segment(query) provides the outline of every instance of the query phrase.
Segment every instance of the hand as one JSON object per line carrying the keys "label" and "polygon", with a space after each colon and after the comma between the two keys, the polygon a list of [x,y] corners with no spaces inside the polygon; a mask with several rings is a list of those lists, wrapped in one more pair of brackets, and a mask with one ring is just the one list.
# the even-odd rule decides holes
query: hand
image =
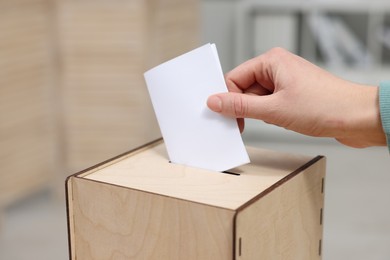
{"label": "hand", "polygon": [[378,96],[378,87],[372,86],[364,86],[343,80],[323,70],[307,61],[280,48],[275,48],[264,54],[250,60],[237,67],[226,75],[226,82],[230,93],[221,93],[209,97],[207,104],[211,110],[227,116],[238,118],[239,124],[243,130],[243,118],[254,118],[307,135],[319,137],[333,137],[343,144],[354,147],[364,147],[378,145],[386,145],[386,140],[380,120]]}

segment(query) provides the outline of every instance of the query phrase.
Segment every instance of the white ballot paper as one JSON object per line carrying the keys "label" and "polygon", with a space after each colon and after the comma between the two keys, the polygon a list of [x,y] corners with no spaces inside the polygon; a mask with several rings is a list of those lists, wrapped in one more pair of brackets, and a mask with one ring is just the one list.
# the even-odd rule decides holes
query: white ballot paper
{"label": "white ballot paper", "polygon": [[144,75],[154,109],[171,162],[199,168],[217,171],[224,171],[249,162],[249,158],[242,140],[236,120],[232,118],[228,118],[212,111],[206,106],[207,99],[210,95],[228,91],[225,82],[217,51],[214,44],[207,44],[164,63],[148,71]]}

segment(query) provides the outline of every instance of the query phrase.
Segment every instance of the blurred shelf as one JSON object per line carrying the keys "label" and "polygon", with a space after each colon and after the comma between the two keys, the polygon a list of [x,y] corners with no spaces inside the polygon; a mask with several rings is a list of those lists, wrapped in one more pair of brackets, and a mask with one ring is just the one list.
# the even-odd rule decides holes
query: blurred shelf
{"label": "blurred shelf", "polygon": [[[236,20],[237,43],[236,50],[236,64],[240,63],[267,50],[272,46],[284,46],[291,51],[315,63],[319,63],[331,59],[343,58],[345,67],[354,66],[378,67],[390,62],[390,52],[386,47],[384,34],[386,28],[390,26],[390,1],[352,1],[309,1],[305,0],[285,1],[261,1],[247,0],[237,3]],[[288,19],[284,23],[279,21],[284,18]],[[355,66],[354,62],[362,63]],[[358,62],[353,60],[359,58]],[[262,27],[264,23],[266,28]],[[256,23],[259,18],[260,22]]]}

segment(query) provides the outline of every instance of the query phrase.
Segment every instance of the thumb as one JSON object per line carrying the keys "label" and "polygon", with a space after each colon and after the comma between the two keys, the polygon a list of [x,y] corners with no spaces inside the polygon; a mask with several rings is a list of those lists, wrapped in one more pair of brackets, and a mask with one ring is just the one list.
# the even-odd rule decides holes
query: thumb
{"label": "thumb", "polygon": [[220,113],[227,116],[238,118],[250,118],[263,119],[267,110],[268,96],[258,96],[250,95],[239,93],[230,92],[226,93],[217,94],[210,96],[207,101],[207,105],[212,111]]}

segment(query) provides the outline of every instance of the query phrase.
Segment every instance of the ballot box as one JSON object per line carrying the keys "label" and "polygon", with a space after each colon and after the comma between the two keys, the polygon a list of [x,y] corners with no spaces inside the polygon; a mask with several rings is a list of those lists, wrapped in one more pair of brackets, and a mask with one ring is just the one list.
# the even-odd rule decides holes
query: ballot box
{"label": "ballot box", "polygon": [[67,180],[67,198],[70,259],[213,259],[259,259],[272,260],[279,259],[306,260],[321,259],[321,249],[323,229],[325,158],[321,156],[310,157],[246,147],[252,163],[224,172],[217,172],[170,163],[162,140],[157,140],[71,176]]}

